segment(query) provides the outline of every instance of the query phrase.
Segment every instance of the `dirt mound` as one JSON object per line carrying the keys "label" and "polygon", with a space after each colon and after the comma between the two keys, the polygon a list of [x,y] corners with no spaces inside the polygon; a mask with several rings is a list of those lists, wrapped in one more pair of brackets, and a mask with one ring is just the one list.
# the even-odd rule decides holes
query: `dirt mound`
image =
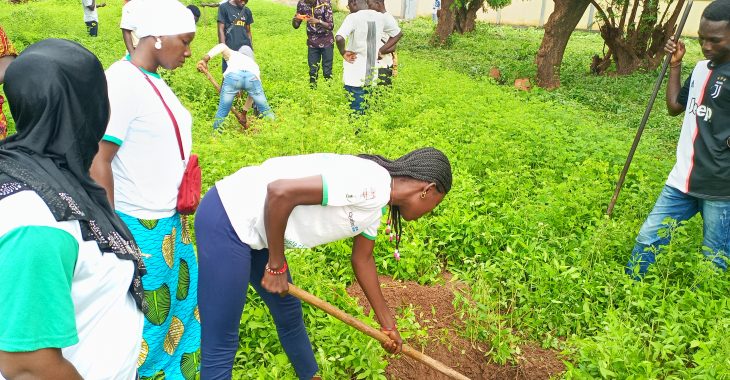
{"label": "dirt mound", "polygon": [[[384,296],[391,308],[407,307],[412,304],[417,322],[428,330],[424,353],[462,373],[473,380],[484,379],[548,379],[563,372],[565,368],[557,352],[543,349],[533,345],[523,346],[517,364],[501,366],[488,361],[485,355],[489,348],[486,343],[473,343],[459,336],[457,332],[463,325],[453,307],[454,291],[456,287],[464,287],[448,281],[447,285],[423,286],[413,282],[401,282],[385,276],[380,276],[381,288]],[[430,379],[439,380],[448,378],[427,366],[404,355],[390,359],[386,374],[390,379],[415,380]],[[356,297],[368,314],[370,307],[359,285],[355,283],[346,290],[351,296]]]}

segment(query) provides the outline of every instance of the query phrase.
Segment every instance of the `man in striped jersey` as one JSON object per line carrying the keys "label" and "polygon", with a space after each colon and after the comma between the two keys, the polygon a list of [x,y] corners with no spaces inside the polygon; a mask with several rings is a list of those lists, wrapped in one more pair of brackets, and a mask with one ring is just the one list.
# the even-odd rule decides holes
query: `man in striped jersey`
{"label": "man in striped jersey", "polygon": [[699,212],[703,219],[704,241],[704,254],[718,267],[725,270],[730,259],[730,84],[728,80],[730,76],[730,0],[715,0],[703,12],[698,34],[702,51],[706,59],[697,63],[690,76],[681,87],[680,80],[682,59],[686,51],[683,42],[668,41],[664,49],[672,55],[666,101],[669,114],[674,116],[685,113],[677,150],[676,163],[653,209],[642,226],[626,270],[627,274],[637,277],[645,274],[650,264],[654,263],[656,248],[668,243],[671,237],[667,234],[659,235],[659,231],[668,227],[665,219],[670,218],[677,221],[687,220]]}
{"label": "man in striped jersey", "polygon": [[[378,68],[377,64],[378,56],[391,52],[400,37],[401,30],[391,17],[393,22],[385,17],[385,15],[369,8],[366,0],[348,0],[348,7],[350,14],[346,16],[335,35],[335,41],[339,51],[343,58],[343,78],[344,86],[350,97],[350,107],[353,112],[360,115],[364,113],[367,107],[367,96],[371,89],[377,82]],[[379,39],[384,35],[392,36],[383,44]]]}

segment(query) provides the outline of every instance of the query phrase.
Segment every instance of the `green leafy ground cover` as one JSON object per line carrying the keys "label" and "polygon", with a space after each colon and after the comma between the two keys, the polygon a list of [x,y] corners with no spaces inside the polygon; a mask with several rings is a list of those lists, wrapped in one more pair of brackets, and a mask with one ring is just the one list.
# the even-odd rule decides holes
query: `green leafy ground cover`
{"label": "green leafy ground cover", "polygon": [[[660,96],[612,220],[603,215],[656,74],[643,72],[628,77],[588,76],[589,57],[603,48],[598,35],[578,32],[570,42],[563,68],[563,88],[553,92],[518,92],[486,77],[489,67],[498,66],[508,82],[534,73],[533,58],[541,39],[541,30],[480,25],[473,36],[454,36],[446,49],[434,49],[427,43],[433,26],[426,19],[406,23],[396,86],[376,97],[368,118],[351,123],[341,85],[341,59],[335,58],[335,80],[313,91],[308,88],[304,31],[290,28],[293,8],[258,0],[250,4],[255,16],[254,43],[267,95],[278,117],[275,122],[254,121],[258,134],[240,134],[230,117],[227,131],[220,139],[211,137],[211,125],[218,101],[215,92],[193,65],[216,42],[214,10],[205,7],[193,47],[193,58],[181,69],[163,74],[194,117],[194,151],[202,156],[205,188],[244,165],[256,164],[271,156],[326,151],[346,153],[376,152],[393,158],[420,146],[433,145],[448,153],[456,173],[453,190],[432,216],[406,226],[400,263],[391,259],[392,247],[381,237],[374,252],[381,272],[400,278],[436,285],[444,269],[469,285],[476,308],[459,303],[466,336],[493,344],[491,359],[506,363],[518,357],[520,343],[530,340],[563,351],[568,365],[567,378],[730,378],[730,340],[725,335],[730,327],[730,277],[717,271],[700,256],[701,224],[697,218],[676,229],[676,239],[642,283],[629,280],[622,272],[635,236],[673,164],[680,119],[665,116]],[[47,36],[76,40],[97,54],[106,68],[125,54],[118,26],[121,1],[111,0],[100,12],[100,38],[86,38],[80,3],[69,0],[49,0],[20,5],[0,4],[0,22],[19,49]],[[387,360],[378,344],[320,312],[305,305],[305,318],[324,379],[382,378]],[[337,242],[317,249],[288,253],[296,284],[373,324],[344,290],[355,279],[349,265],[349,242]],[[295,376],[278,343],[271,319],[259,298],[252,294],[241,322],[243,335],[234,370],[238,378],[282,379]],[[399,326],[407,339],[423,332],[405,317]],[[691,44],[689,62],[700,58],[696,44]],[[219,65],[210,70],[219,76]],[[345,14],[337,13],[337,25]]]}

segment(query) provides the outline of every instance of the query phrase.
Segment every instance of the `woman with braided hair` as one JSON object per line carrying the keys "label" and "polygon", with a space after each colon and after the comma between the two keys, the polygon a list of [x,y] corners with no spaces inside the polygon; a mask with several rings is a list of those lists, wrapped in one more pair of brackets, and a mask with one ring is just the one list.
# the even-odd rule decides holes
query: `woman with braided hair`
{"label": "woman with braided hair", "polygon": [[380,290],[373,251],[382,216],[390,209],[386,234],[392,226],[397,258],[400,238],[400,219],[415,220],[434,209],[451,189],[452,175],[448,158],[436,148],[421,148],[392,161],[378,155],[360,155],[316,154],[272,158],[257,166],[245,167],[220,181],[205,195],[196,214],[195,225],[199,262],[198,296],[202,330],[201,379],[230,379],[239,340],[239,324],[246,301],[246,289],[250,283],[267,305],[273,317],[283,347],[300,379],[316,378],[318,368],[303,321],[301,303],[295,297],[286,294],[291,279],[284,253],[285,248],[308,248],[350,237],[354,238],[351,261],[355,275],[374,311],[383,331],[393,340],[382,346],[390,353],[400,352],[402,342],[395,321]]}

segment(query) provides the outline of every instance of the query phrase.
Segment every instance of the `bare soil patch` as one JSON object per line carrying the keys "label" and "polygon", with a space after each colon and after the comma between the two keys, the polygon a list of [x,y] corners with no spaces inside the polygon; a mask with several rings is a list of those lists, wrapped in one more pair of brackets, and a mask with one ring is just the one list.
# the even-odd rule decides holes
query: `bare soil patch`
{"label": "bare soil patch", "polygon": [[[381,289],[390,307],[397,308],[413,306],[417,322],[428,330],[428,337],[422,351],[474,380],[518,379],[522,380],[547,379],[565,372],[565,367],[558,353],[552,350],[545,350],[536,345],[529,344],[521,347],[521,353],[515,365],[499,365],[490,361],[484,354],[490,350],[488,344],[479,342],[473,343],[456,333],[464,326],[453,308],[454,291],[466,285],[446,281],[446,285],[423,286],[413,282],[396,281],[386,276],[380,276]],[[403,355],[389,359],[386,375],[389,379],[411,380],[440,380],[448,378],[427,366]],[[369,313],[369,305],[359,285],[355,282],[347,290],[350,295],[358,299],[359,304]]]}

